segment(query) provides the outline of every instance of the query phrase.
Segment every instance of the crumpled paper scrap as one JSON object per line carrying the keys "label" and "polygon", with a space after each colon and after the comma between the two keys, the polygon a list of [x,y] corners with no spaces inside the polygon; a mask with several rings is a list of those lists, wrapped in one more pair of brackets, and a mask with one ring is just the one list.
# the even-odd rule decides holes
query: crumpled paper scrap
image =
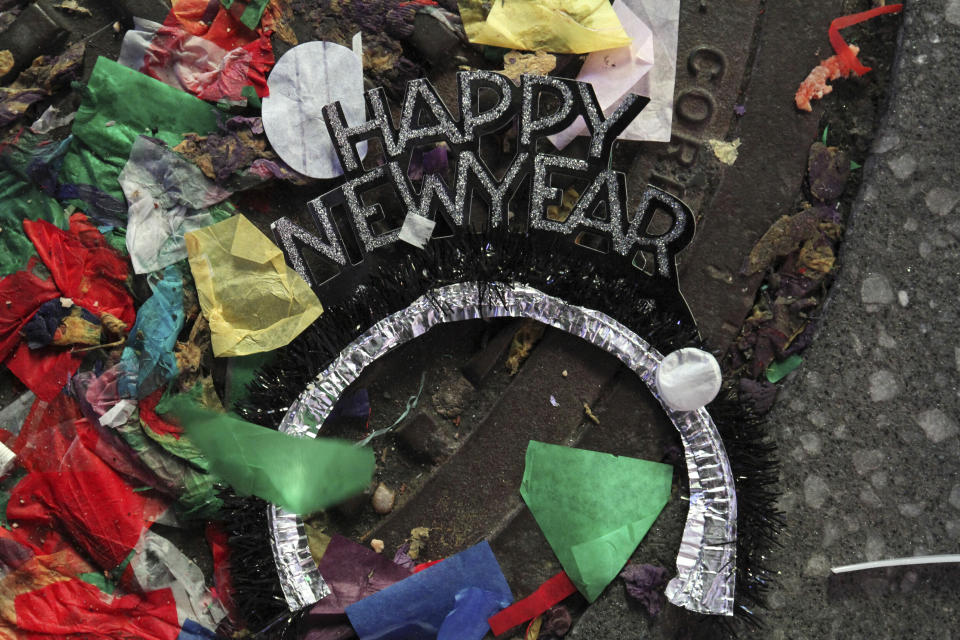
{"label": "crumpled paper scrap", "polygon": [[140,18],[134,18],[134,29],[126,31],[118,59],[119,63],[205,100],[217,101],[224,100],[245,105],[248,99],[242,93],[244,87],[252,86],[259,97],[267,95],[266,76],[274,61],[269,35],[261,34],[260,38],[244,45],[228,50],[207,39],[191,34],[178,25],[160,24]]}
{"label": "crumpled paper scrap", "polygon": [[[26,341],[22,341],[20,332],[42,303],[57,297],[69,298],[72,302],[100,316],[102,321],[110,320],[118,328],[132,324],[135,316],[132,297],[125,287],[127,264],[107,246],[103,237],[81,213],[71,215],[69,231],[64,231],[43,220],[22,222],[24,230],[52,276],[51,280],[41,278],[29,272],[18,272],[0,281],[0,293],[7,292],[7,306],[0,318],[0,361],[5,360],[9,370],[42,399],[48,401],[56,397],[80,363],[82,355],[54,348],[30,349]],[[28,267],[31,271],[38,266],[32,260]]]}
{"label": "crumpled paper scrap", "polygon": [[516,51],[511,51],[503,55],[504,68],[501,74],[512,80],[515,84],[519,84],[523,74],[547,75],[556,68],[556,56],[542,51],[538,51],[531,53],[523,53]]}
{"label": "crumpled paper scrap", "polygon": [[[180,624],[178,620],[176,604],[172,592],[167,589],[142,594],[132,593],[107,599],[96,586],[80,580],[70,580],[55,583],[19,596],[15,600],[17,626],[23,631],[34,632],[33,637],[67,637],[140,638],[144,640],[175,640],[179,634]],[[84,612],[82,616],[77,615],[78,610]]]}
{"label": "crumpled paper scrap", "polygon": [[483,541],[471,547],[388,587],[346,608],[346,612],[360,640],[480,640],[488,630],[487,617],[513,602],[513,596],[488,543]]}
{"label": "crumpled paper scrap", "polygon": [[109,314],[117,318],[129,328],[135,320],[134,300],[126,287],[128,269],[126,261],[108,246],[105,239],[82,213],[74,213],[70,218],[70,229],[65,231],[45,221],[24,221],[23,226],[26,233],[33,243],[41,259],[49,270],[55,283],[64,296],[72,299],[74,303],[98,315]]}
{"label": "crumpled paper scrap", "polygon": [[170,398],[171,413],[178,418],[186,433],[209,460],[211,472],[229,484],[241,495],[254,495],[277,504],[297,514],[309,514],[326,508],[362,491],[369,485],[375,466],[372,449],[357,447],[351,442],[329,438],[300,438],[246,422],[232,415],[219,413],[202,408],[183,394]]}
{"label": "crumpled paper scrap", "polygon": [[[295,171],[314,178],[333,178],[343,174],[335,144],[325,126],[316,126],[323,123],[322,107],[339,101],[348,125],[355,126],[364,122],[366,112],[363,81],[363,62],[351,49],[331,42],[313,41],[298,45],[283,55],[271,73],[269,79],[270,95],[263,100],[262,123],[273,150]],[[356,146],[361,159],[366,155],[368,144],[364,141]]]}
{"label": "crumpled paper scrap", "polygon": [[133,144],[128,161],[118,177],[128,204],[126,244],[135,273],[141,274],[159,270],[187,258],[184,233],[211,225],[223,219],[207,209],[229,197],[231,193],[210,181],[196,165],[150,138],[141,135]]}
{"label": "crumpled paper scrap", "polygon": [[[0,560],[6,567],[0,582],[0,638],[40,637],[89,637],[130,637],[172,640],[177,637],[177,611],[172,595],[166,591],[109,598],[113,592],[112,585],[101,572],[97,572],[73,549],[68,547],[48,554],[17,542],[11,531],[0,529]],[[86,616],[77,618],[75,611],[86,611]]]}
{"label": "crumpled paper scrap", "polygon": [[96,186],[112,197],[123,199],[118,177],[126,162],[133,144],[140,135],[150,135],[172,146],[178,144],[187,132],[205,134],[216,129],[219,114],[213,106],[184,92],[101,56],[93,68],[72,128],[73,137],[59,176],[62,183]]}
{"label": "crumpled paper scrap", "polygon": [[60,533],[69,535],[78,546],[84,549],[100,568],[110,570],[124,561],[150,522],[167,509],[164,503],[143,493],[134,492],[124,478],[106,462],[123,467],[126,461],[117,459],[122,455],[100,439],[95,429],[82,415],[76,403],[62,393],[50,404],[37,402],[12,447],[29,473],[12,491],[6,515],[18,522],[17,535],[38,545],[41,540],[48,551],[59,549],[64,543]]}
{"label": "crumpled paper scrap", "polygon": [[190,232],[185,235],[190,267],[195,281],[202,310],[210,325],[214,356],[239,356],[276,349],[287,344],[311,324],[322,313],[322,306],[309,285],[292,269],[287,266],[282,251],[242,215],[238,215],[206,228]]}
{"label": "crumpled paper scrap", "polygon": [[361,600],[411,575],[411,571],[392,562],[390,558],[377,553],[367,546],[361,545],[339,535],[333,535],[317,567],[332,591],[330,595],[322,599],[308,609],[307,616],[332,617],[346,621],[345,607]]}
{"label": "crumpled paper scrap", "polygon": [[23,339],[22,331],[36,312],[45,302],[57,299],[61,294],[51,279],[43,279],[28,271],[20,271],[0,279],[0,299],[5,303],[0,306],[0,362],[4,361],[17,347]]}
{"label": "crumpled paper scrap", "polygon": [[619,576],[624,579],[627,594],[641,603],[652,617],[658,616],[666,600],[664,590],[668,582],[669,575],[666,569],[654,565],[633,563],[626,566]]}
{"label": "crumpled paper scrap", "polygon": [[650,102],[620,137],[630,140],[668,142],[671,138],[674,104],[674,90],[676,74],[680,5],[680,0],[617,0],[630,8],[653,32],[654,54],[654,67],[629,91],[650,98]]}
{"label": "crumpled paper scrap", "polygon": [[[33,244],[22,229],[22,221],[44,219],[62,228],[67,227],[67,217],[59,203],[39,185],[35,184],[27,176],[35,158],[32,153],[23,153],[24,165],[21,169],[15,155],[19,155],[18,143],[11,142],[3,150],[0,160],[0,201],[3,205],[0,209],[0,276],[4,276],[25,268],[29,259],[36,254]],[[20,138],[19,145],[31,136],[25,132]]]}
{"label": "crumpled paper scrap", "polygon": [[469,42],[520,50],[542,50],[554,53],[585,53],[629,45],[631,41],[607,0],[501,0],[488,4],[478,0],[459,0],[458,4]]}
{"label": "crumpled paper scrap", "polygon": [[397,565],[387,557],[341,536],[335,534],[330,539],[317,567],[332,592],[309,607],[302,616],[297,631],[297,637],[306,640],[328,640],[334,637],[353,637],[353,631],[344,611],[345,607],[361,600],[409,576],[412,569]]}
{"label": "crumpled paper scrap", "polygon": [[[126,443],[135,453],[140,463],[156,476],[157,481],[152,486],[175,499],[178,515],[188,518],[214,518],[223,504],[217,495],[216,478],[198,470],[192,465],[166,450],[146,434],[146,429],[134,411],[125,423],[113,427]],[[133,405],[129,400],[122,400],[115,408],[125,403]]]}
{"label": "crumpled paper scrap", "polygon": [[571,580],[589,602],[593,602],[622,569],[669,499],[672,479],[672,467],[659,463],[534,441],[530,441],[526,455],[526,463],[520,493]]}
{"label": "crumpled paper scrap", "polygon": [[[613,5],[613,9],[624,28],[633,40],[628,46],[591,53],[585,61],[577,77],[577,81],[588,82],[593,86],[598,102],[606,118],[619,106],[625,95],[640,85],[655,64],[654,33],[622,0]],[[581,115],[565,130],[548,138],[558,149],[562,149],[576,136],[588,134],[585,121]],[[626,139],[640,139],[631,130],[632,122],[620,137]],[[649,106],[638,115],[639,119]]]}
{"label": "crumpled paper scrap", "polygon": [[171,266],[148,280],[153,294],[141,307],[122,354],[121,360],[132,379],[127,381],[126,394],[138,398],[148,396],[174,378],[179,371],[174,353],[177,338],[183,327],[185,316],[182,300],[183,294],[182,276],[176,267]]}
{"label": "crumpled paper scrap", "polygon": [[717,139],[708,140],[707,142],[717,159],[728,166],[732,166],[738,158],[739,148],[742,143],[741,138],[737,138],[729,142]]}
{"label": "crumpled paper scrap", "polygon": [[71,124],[75,117],[76,113],[72,112],[63,114],[55,107],[51,105],[46,109],[36,121],[29,127],[30,131],[36,134],[46,134],[57,128]]}
{"label": "crumpled paper scrap", "polygon": [[231,50],[239,46],[243,46],[257,39],[260,35],[254,30],[249,28],[238,20],[223,6],[217,6],[217,1],[205,0],[174,0],[170,4],[172,8],[164,21],[165,25],[179,27],[196,36],[201,37],[214,43],[226,50]]}
{"label": "crumpled paper scrap", "polygon": [[5,76],[12,69],[15,64],[15,60],[13,55],[10,50],[5,49],[0,51],[0,76]]}
{"label": "crumpled paper scrap", "polygon": [[204,174],[226,190],[239,191],[259,186],[265,181],[275,178],[285,180],[295,184],[308,184],[311,179],[296,172],[280,159],[268,144],[261,117],[235,116],[218,125],[218,131],[205,136],[187,133],[182,143],[172,149],[199,167]]}
{"label": "crumpled paper scrap", "polygon": [[150,530],[145,530],[136,546],[130,564],[133,580],[140,591],[145,593],[162,589],[170,589],[175,601],[179,619],[183,620],[190,619],[209,629],[216,629],[220,622],[228,613],[206,586],[203,571],[169,540]]}
{"label": "crumpled paper scrap", "polygon": [[[613,6],[627,32],[637,40],[634,30],[638,24],[625,16],[628,9],[637,19],[639,24],[645,25],[653,34],[653,67],[629,87],[624,87],[621,94],[632,93],[650,98],[650,102],[624,131],[619,138],[628,140],[666,142],[671,139],[676,69],[680,0],[618,0]],[[601,52],[593,55],[603,55],[608,52]]]}

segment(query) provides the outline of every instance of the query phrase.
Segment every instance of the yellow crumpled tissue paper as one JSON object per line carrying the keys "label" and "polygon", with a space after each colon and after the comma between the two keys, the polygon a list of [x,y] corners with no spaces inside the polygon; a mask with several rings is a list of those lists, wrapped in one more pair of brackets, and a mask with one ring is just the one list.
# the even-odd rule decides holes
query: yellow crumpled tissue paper
{"label": "yellow crumpled tissue paper", "polygon": [[281,250],[243,215],[236,215],[219,223],[185,234],[189,263],[195,282],[201,307],[210,327],[214,356],[240,356],[272,350],[286,345],[311,324],[322,312],[322,307],[315,293],[296,271],[288,267]]}
{"label": "yellow crumpled tissue paper", "polygon": [[483,0],[459,0],[458,4],[466,33],[471,43],[491,45],[512,49],[536,51],[540,50],[555,53],[584,53],[627,46],[631,41],[608,0],[494,0],[486,12]]}

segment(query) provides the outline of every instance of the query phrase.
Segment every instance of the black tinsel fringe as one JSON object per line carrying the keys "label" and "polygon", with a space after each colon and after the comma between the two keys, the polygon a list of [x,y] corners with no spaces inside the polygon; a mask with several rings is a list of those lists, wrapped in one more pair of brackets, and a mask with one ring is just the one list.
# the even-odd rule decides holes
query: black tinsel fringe
{"label": "black tinsel fringe", "polygon": [[762,611],[766,606],[766,596],[777,573],[768,566],[767,558],[772,548],[779,545],[778,537],[785,525],[782,514],[776,506],[781,494],[779,482],[780,464],[776,445],[767,432],[766,424],[730,392],[715,400],[707,408],[717,427],[730,462],[736,485],[738,512],[737,564],[734,617],[712,617],[733,638],[743,633],[763,629]]}
{"label": "black tinsel fringe", "polygon": [[[293,616],[286,604],[279,581],[269,539],[267,517],[267,502],[255,497],[240,497],[228,489],[220,494],[224,504],[221,514],[221,519],[227,535],[233,600],[240,618],[239,627],[249,630],[253,638],[279,639]],[[229,636],[237,629],[220,627],[220,633]]]}
{"label": "black tinsel fringe", "polygon": [[[501,232],[465,235],[429,243],[424,251],[399,243],[380,256],[367,256],[363,281],[343,297],[345,301],[325,310],[313,325],[282,350],[256,376],[239,411],[245,419],[274,429],[297,396],[348,344],[377,321],[410,305],[414,300],[436,288],[460,282],[488,283],[481,295],[497,296],[497,282],[520,282],[576,305],[602,311],[628,327],[664,353],[686,346],[701,346],[695,325],[677,289],[645,274],[615,256],[595,254],[551,233],[518,234]],[[775,448],[758,420],[747,413],[732,396],[713,402],[709,408],[724,441],[737,484],[738,515],[736,615],[734,620],[713,616],[706,621],[734,635],[741,629],[761,626],[756,614],[769,581],[769,572],[763,565],[763,557],[783,524],[774,504],[778,496],[778,465]],[[231,498],[227,510],[236,604],[253,636],[273,640],[291,636],[297,614],[287,611],[275,569],[267,528],[265,503],[257,498]]]}

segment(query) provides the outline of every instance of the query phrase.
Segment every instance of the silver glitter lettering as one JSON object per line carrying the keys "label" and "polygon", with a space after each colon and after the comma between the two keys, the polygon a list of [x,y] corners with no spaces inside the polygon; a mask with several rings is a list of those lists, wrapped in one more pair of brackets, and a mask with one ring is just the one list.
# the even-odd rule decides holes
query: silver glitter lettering
{"label": "silver glitter lettering", "polygon": [[563,169],[569,172],[583,172],[589,169],[588,163],[584,160],[546,154],[537,154],[533,162],[534,166],[529,209],[529,224],[531,228],[551,231],[568,234],[573,230],[564,223],[550,220],[545,216],[545,208],[547,201],[553,201],[559,204],[560,193],[559,189],[550,185],[549,173],[550,169]]}
{"label": "silver glitter lettering", "polygon": [[[401,116],[398,144],[401,148],[425,138],[440,135],[450,144],[458,144],[463,142],[461,134],[444,105],[426,79],[420,78],[409,82],[405,93]],[[412,122],[417,112],[418,98],[422,99],[437,122],[436,124],[419,127]]]}
{"label": "silver glitter lettering", "polygon": [[322,107],[323,116],[329,131],[339,151],[339,156],[345,172],[349,174],[362,169],[361,160],[355,149],[356,143],[368,138],[372,131],[381,140],[385,154],[391,159],[400,155],[404,150],[404,144],[395,137],[393,125],[386,104],[385,96],[382,88],[375,88],[366,93],[368,105],[373,114],[373,119],[352,127],[348,126],[338,102]]}
{"label": "silver glitter lettering", "polygon": [[424,174],[419,200],[415,200],[414,195],[408,183],[405,173],[397,162],[390,162],[387,166],[391,175],[394,185],[406,208],[405,216],[412,214],[429,219],[433,219],[431,215],[432,204],[436,199],[452,219],[455,213],[455,206],[443,178],[435,174]]}
{"label": "silver glitter lettering", "polygon": [[[671,277],[673,262],[669,244],[682,236],[693,221],[685,207],[675,198],[658,188],[649,185],[642,195],[637,212],[628,228],[623,247],[619,252],[625,255],[634,244],[655,253],[657,272],[661,277]],[[671,210],[673,224],[666,233],[654,236],[645,233],[654,213],[653,201],[655,200],[665,205]]]}
{"label": "silver glitter lettering", "polygon": [[[474,140],[476,129],[497,121],[511,107],[513,86],[507,78],[499,74],[487,71],[458,72],[458,79],[461,119],[461,127],[464,142],[470,142]],[[472,96],[472,85],[477,81],[498,85],[500,98],[495,106],[480,113],[475,113],[479,107],[479,91],[475,105]]]}
{"label": "silver glitter lettering", "polygon": [[330,243],[296,225],[286,217],[282,217],[271,224],[271,230],[278,244],[282,249],[290,264],[305,281],[312,286],[318,285],[304,259],[302,253],[302,245],[308,246],[341,266],[345,265],[346,261],[344,252],[338,238],[334,235],[331,229],[325,231]]}
{"label": "silver glitter lettering", "polygon": [[462,151],[458,158],[454,212],[452,217],[458,226],[462,226],[465,220],[469,223],[467,195],[470,173],[476,178],[483,196],[488,205],[487,225],[491,228],[497,228],[505,217],[507,204],[529,155],[526,151],[518,153],[503,180],[498,183],[488,170],[484,162],[471,151]]}
{"label": "silver glitter lettering", "polygon": [[[571,113],[573,106],[573,94],[566,82],[553,77],[524,74],[522,78],[522,100],[520,124],[520,146],[524,148],[529,147],[535,135],[540,136],[556,132],[561,129],[560,125]],[[551,87],[560,93],[560,107],[554,112],[544,116],[538,117],[540,90],[534,91],[543,87]]]}
{"label": "silver glitter lettering", "polygon": [[347,207],[350,214],[359,239],[366,252],[372,251],[396,241],[399,236],[400,228],[378,235],[373,235],[369,222],[370,218],[383,216],[383,211],[380,204],[364,205],[358,192],[362,187],[381,179],[385,176],[386,168],[381,165],[358,177],[345,182],[342,188]]}
{"label": "silver glitter lettering", "polygon": [[[611,237],[613,248],[619,252],[619,246],[623,244],[623,203],[621,198],[625,191],[621,187],[624,181],[621,173],[611,170],[605,170],[596,177],[580,197],[566,222],[572,231],[585,227],[599,231]],[[600,220],[590,215],[598,206],[600,201],[606,205],[607,220]],[[600,193],[605,190],[607,198],[601,198]]]}
{"label": "silver glitter lettering", "polygon": [[[605,119],[602,112],[599,108],[592,86],[588,83],[579,82],[578,87],[591,135],[588,154],[591,158],[602,159],[604,155],[604,151],[609,149],[615,139],[636,116],[649,100],[630,93],[624,98],[613,113]],[[639,109],[635,109],[633,105],[638,100],[644,100]]]}

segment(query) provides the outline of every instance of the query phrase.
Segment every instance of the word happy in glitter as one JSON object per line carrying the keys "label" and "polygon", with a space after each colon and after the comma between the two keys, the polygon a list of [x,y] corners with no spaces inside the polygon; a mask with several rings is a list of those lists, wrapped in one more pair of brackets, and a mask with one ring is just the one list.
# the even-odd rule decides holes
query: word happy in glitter
{"label": "word happy in glitter", "polygon": [[[441,220],[453,232],[507,226],[510,231],[540,230],[564,234],[579,244],[585,236],[596,240],[584,247],[643,261],[640,251],[652,257],[652,277],[676,281],[674,257],[692,239],[694,223],[689,208],[673,196],[653,186],[646,187],[635,215],[627,217],[625,175],[610,168],[610,156],[614,141],[650,100],[630,93],[607,118],[603,116],[591,84],[556,77],[523,75],[519,88],[503,75],[485,71],[458,72],[460,118],[457,122],[426,79],[410,80],[403,100],[399,128],[394,125],[382,87],[366,92],[368,121],[349,125],[338,102],[323,107],[324,119],[344,172],[344,183],[308,203],[314,228],[311,232],[284,217],[273,223],[272,230],[289,263],[320,294],[330,280],[316,277],[303,252],[308,247],[341,272],[355,269],[370,253],[399,241],[401,227],[383,231],[384,204],[378,196],[387,190],[402,210],[402,218],[435,224]],[[438,142],[446,143],[453,165],[453,190],[440,174],[425,173],[418,193],[407,171],[413,149]],[[578,158],[537,152],[537,142],[568,127],[582,116],[589,130],[586,157]],[[516,152],[499,179],[481,156],[481,137],[514,127],[516,132]],[[565,191],[553,183],[565,179],[587,184],[564,220],[547,214],[548,208],[560,205]],[[381,165],[364,168],[356,144],[369,139],[378,139],[384,157]],[[508,213],[513,197],[529,183],[525,220],[510,219],[514,212]],[[665,212],[672,221],[664,233],[647,232],[657,210]],[[476,197],[486,205],[486,218],[475,220],[472,203]]]}

